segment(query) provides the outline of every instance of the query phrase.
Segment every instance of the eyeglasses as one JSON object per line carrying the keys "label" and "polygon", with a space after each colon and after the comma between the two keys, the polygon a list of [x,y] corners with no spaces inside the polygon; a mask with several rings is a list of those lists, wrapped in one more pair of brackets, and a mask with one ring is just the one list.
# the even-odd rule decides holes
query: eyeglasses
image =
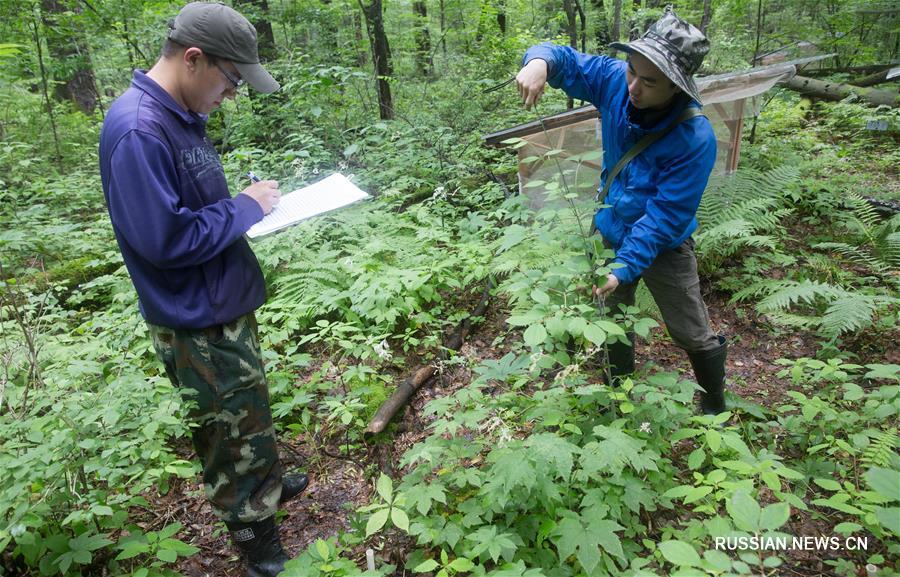
{"label": "eyeglasses", "polygon": [[234,90],[237,90],[244,85],[245,81],[243,79],[235,77],[225,69],[217,62],[213,63],[222,73],[226,78],[232,85]]}

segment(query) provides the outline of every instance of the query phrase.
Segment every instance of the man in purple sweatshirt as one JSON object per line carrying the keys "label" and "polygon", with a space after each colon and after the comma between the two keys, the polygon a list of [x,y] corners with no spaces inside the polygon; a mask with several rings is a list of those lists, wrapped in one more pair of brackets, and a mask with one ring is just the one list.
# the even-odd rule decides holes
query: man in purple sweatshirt
{"label": "man in purple sweatshirt", "polygon": [[281,196],[275,181],[261,181],[231,197],[220,160],[205,132],[206,116],[246,83],[261,92],[270,93],[280,86],[259,63],[255,27],[241,15],[225,5],[199,2],[186,5],[171,24],[160,60],[147,72],[135,71],[131,87],[112,105],[105,119],[100,140],[100,164],[103,188],[113,228],[158,354],[170,379],[192,403],[193,444],[202,463],[205,492],[217,515],[226,523],[252,577],[275,577],[287,560],[273,519],[279,505],[304,490],[308,481],[304,474],[284,475],[278,453],[254,312],[266,298],[263,274],[243,234],[273,209]]}

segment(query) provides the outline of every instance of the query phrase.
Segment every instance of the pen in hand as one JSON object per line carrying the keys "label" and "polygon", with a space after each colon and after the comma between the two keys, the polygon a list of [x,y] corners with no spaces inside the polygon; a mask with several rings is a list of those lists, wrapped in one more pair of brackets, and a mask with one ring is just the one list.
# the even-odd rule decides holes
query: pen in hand
{"label": "pen in hand", "polygon": [[268,215],[274,210],[280,199],[280,192],[277,188],[277,183],[269,180],[271,188],[254,187],[254,185],[263,181],[251,171],[248,171],[247,176],[253,184],[244,191],[259,204],[263,211],[263,215]]}

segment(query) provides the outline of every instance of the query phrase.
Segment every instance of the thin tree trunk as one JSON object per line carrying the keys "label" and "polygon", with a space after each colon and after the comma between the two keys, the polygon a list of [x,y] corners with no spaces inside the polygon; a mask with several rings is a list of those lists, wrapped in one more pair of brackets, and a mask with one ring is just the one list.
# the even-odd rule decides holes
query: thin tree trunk
{"label": "thin tree trunk", "polygon": [[415,60],[418,73],[423,76],[431,76],[433,71],[433,64],[430,34],[428,27],[428,23],[427,8],[424,0],[414,0],[412,5],[414,13],[414,31],[416,46]]}
{"label": "thin tree trunk", "polygon": [[[578,50],[578,36],[575,7],[573,0],[563,0],[563,5],[567,20],[566,30],[569,38],[569,44],[574,50]],[[574,106],[574,99],[570,96],[567,100],[567,108],[571,110]]]}
{"label": "thin tree trunk", "polygon": [[507,32],[506,0],[497,0],[496,6],[497,8],[497,13],[496,18],[498,26],[501,36],[505,36]]}
{"label": "thin tree trunk", "polygon": [[[622,0],[613,0],[614,6],[614,12],[613,23],[611,33],[611,42],[617,42],[620,40],[621,30],[622,8]],[[615,56],[616,50],[614,49],[608,49],[609,56]]]}
{"label": "thin tree trunk", "polygon": [[366,66],[368,62],[368,51],[363,48],[363,27],[362,20],[359,13],[354,13],[353,23],[355,40],[357,53],[357,63],[360,68],[362,68]]}
{"label": "thin tree trunk", "polygon": [[703,14],[700,26],[700,30],[705,34],[707,33],[707,28],[711,20],[712,14],[711,0],[704,0],[703,9]]}
{"label": "thin tree trunk", "polygon": [[576,10],[580,19],[581,24],[580,28],[581,50],[582,52],[586,52],[586,18],[585,13],[580,0],[573,0],[575,5]]}
{"label": "thin tree trunk", "polygon": [[592,0],[592,3],[595,7],[600,19],[597,25],[596,30],[597,51],[601,53],[610,42],[610,34],[608,22],[605,9],[604,0]]}
{"label": "thin tree trunk", "polygon": [[272,25],[268,17],[269,11],[268,0],[234,0],[237,8],[245,7],[249,8],[244,15],[250,20],[257,32],[258,46],[259,57],[263,61],[274,60],[277,56],[277,52]]}
{"label": "thin tree trunk", "polygon": [[440,0],[439,6],[440,14],[440,24],[441,40],[442,52],[445,58],[447,54],[446,41],[445,7],[445,0]]}
{"label": "thin tree trunk", "polygon": [[90,65],[89,50],[86,40],[80,32],[72,27],[63,27],[63,18],[68,10],[67,6],[58,0],[42,0],[41,5],[42,20],[45,31],[45,39],[50,56],[62,65],[61,69],[67,72],[53,74],[56,85],[53,91],[56,98],[61,101],[70,100],[85,114],[92,114],[97,105],[98,94],[92,69]]}
{"label": "thin tree trunk", "polygon": [[382,0],[373,0],[368,4],[364,4],[362,0],[358,0],[366,20],[377,81],[379,105],[379,115],[382,120],[393,119],[394,115],[389,79],[392,75],[392,68],[389,42],[384,29],[382,6]]}
{"label": "thin tree trunk", "polygon": [[57,163],[60,171],[64,170],[59,137],[52,102],[49,95],[48,77],[43,57],[43,53],[40,35],[40,24],[36,15],[33,12],[31,22],[33,29],[33,39],[35,43],[41,75],[41,81],[42,91],[49,118],[54,139]]}

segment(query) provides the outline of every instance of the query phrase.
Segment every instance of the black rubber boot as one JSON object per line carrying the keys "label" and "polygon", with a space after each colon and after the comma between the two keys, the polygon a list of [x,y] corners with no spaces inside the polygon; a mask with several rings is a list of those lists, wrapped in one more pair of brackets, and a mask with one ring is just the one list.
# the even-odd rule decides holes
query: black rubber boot
{"label": "black rubber boot", "polygon": [[283,549],[275,522],[273,517],[261,521],[246,523],[226,523],[235,546],[240,552],[246,564],[248,577],[276,577],[284,568],[285,563],[290,559]]}
{"label": "black rubber boot", "polygon": [[724,395],[725,377],[725,362],[727,354],[727,343],[724,337],[718,336],[720,344],[717,348],[688,354],[698,383],[705,390],[701,394],[700,408],[704,414],[712,415],[726,411]]}
{"label": "black rubber boot", "polygon": [[[607,344],[610,368],[609,374],[612,376],[613,386],[617,385],[620,378],[632,374],[635,367],[634,340],[635,336],[633,332],[626,335],[631,345],[620,342]],[[605,384],[609,384],[605,369],[603,379]]]}
{"label": "black rubber boot", "polygon": [[307,475],[300,473],[284,475],[282,479],[282,491],[279,500],[279,504],[283,504],[289,501],[304,491],[308,487],[309,480]]}

